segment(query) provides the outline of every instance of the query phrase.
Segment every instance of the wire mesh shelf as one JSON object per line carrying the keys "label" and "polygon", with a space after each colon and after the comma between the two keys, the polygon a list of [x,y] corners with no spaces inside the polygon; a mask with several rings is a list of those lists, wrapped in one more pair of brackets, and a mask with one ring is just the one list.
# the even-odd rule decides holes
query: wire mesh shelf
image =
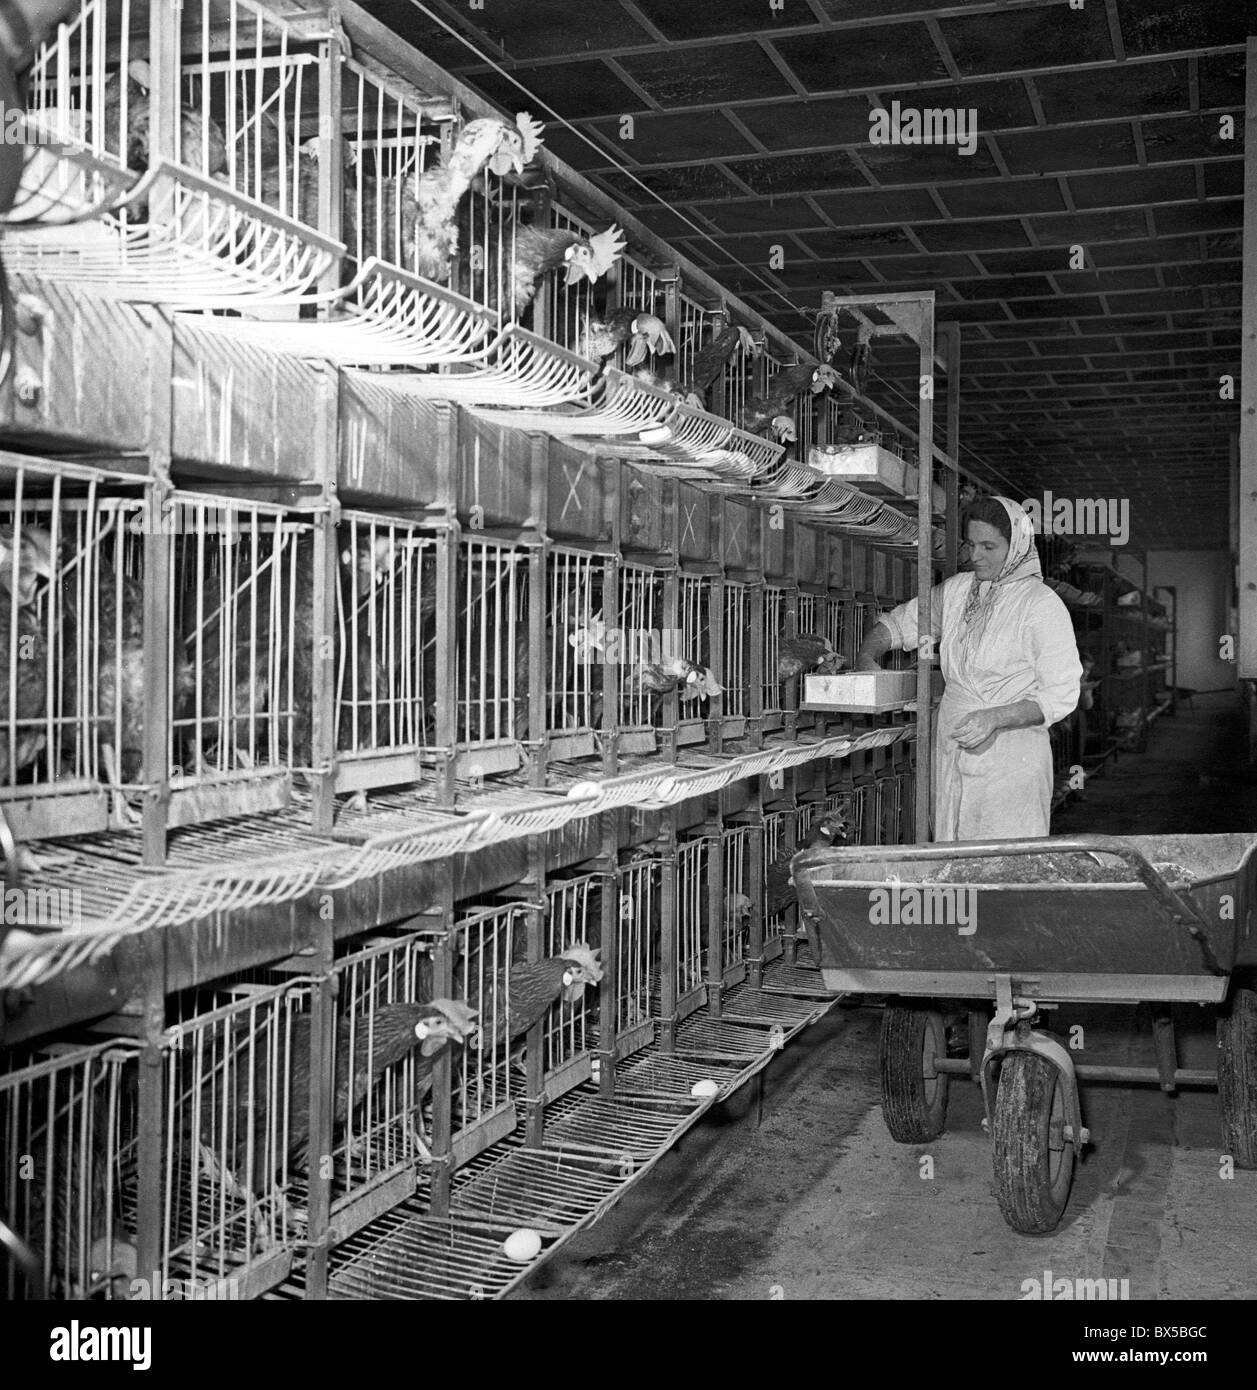
{"label": "wire mesh shelf", "polygon": [[31,143],[11,209],[0,218],[0,223],[11,228],[22,226],[47,228],[90,220],[111,211],[130,194],[140,176],[86,149],[50,137],[37,122],[26,121],[25,138]]}
{"label": "wire mesh shelf", "polygon": [[344,246],[235,192],[214,179],[162,159],[134,186],[116,214],[65,227],[11,229],[6,237],[6,261],[13,269],[73,283],[104,297],[133,302],[163,304],[176,309],[241,309],[298,305],[311,299],[318,281],[343,258]]}

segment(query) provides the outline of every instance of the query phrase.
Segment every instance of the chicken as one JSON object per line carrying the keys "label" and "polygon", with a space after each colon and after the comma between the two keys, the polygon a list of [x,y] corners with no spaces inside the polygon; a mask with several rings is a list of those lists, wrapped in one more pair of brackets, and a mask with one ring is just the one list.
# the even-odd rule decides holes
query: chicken
{"label": "chicken", "polygon": [[838,386],[840,382],[839,374],[832,366],[804,364],[800,366],[784,369],[774,377],[766,394],[750,398],[743,408],[742,427],[753,433],[763,433],[776,418],[783,415],[801,393],[809,388],[814,395]]}
{"label": "chicken", "polygon": [[830,443],[834,445],[853,445],[880,441],[880,431],[866,424],[853,409],[848,409],[843,412],[841,421],[831,428]]}
{"label": "chicken", "polygon": [[790,681],[806,672],[829,674],[838,674],[846,660],[836,652],[828,638],[814,633],[807,633],[780,639],[778,650],[777,679],[782,682]]}
{"label": "chicken", "polygon": [[[765,916],[772,917],[780,915],[796,902],[796,892],[791,876],[791,866],[795,851],[785,850],[768,867],[765,877]],[[851,826],[840,812],[830,812],[820,818],[810,831],[801,848],[809,848],[846,842]]]}
{"label": "chicken", "polygon": [[407,188],[413,197],[416,268],[418,274],[443,283],[449,280],[451,261],[457,250],[459,234],[457,218],[458,206],[476,178],[487,168],[499,177],[512,170],[519,175],[531,161],[542,143],[543,126],[526,113],[519,113],[515,128],[495,118],[476,119],[463,128],[447,161],[427,170]]}
{"label": "chicken", "polygon": [[653,314],[640,311],[630,306],[614,310],[601,321],[590,316],[581,347],[584,356],[604,364],[625,343],[631,343],[626,359],[626,366],[633,367],[643,362],[650,354],[665,355],[676,353],[675,344],[662,320]]}
{"label": "chicken", "polygon": [[601,952],[582,943],[570,946],[559,954],[536,963],[518,962],[497,972],[487,983],[486,998],[469,998],[469,1002],[479,1014],[481,1039],[484,1045],[523,1038],[560,1000],[572,1004],[581,998],[586,987],[601,982],[603,971],[598,958]]}
{"label": "chicken", "polygon": [[704,668],[686,658],[674,657],[658,662],[642,662],[635,668],[638,680],[643,689],[655,695],[662,695],[700,683],[704,678]]}
{"label": "chicken", "polygon": [[[51,582],[54,564],[50,534],[36,527],[23,527],[15,547],[13,526],[0,528],[0,657],[5,675],[0,681],[0,785],[10,785],[20,771],[34,763],[46,745],[46,732],[35,723],[48,714],[48,685],[47,676],[48,636],[46,620],[35,600],[41,584]],[[19,722],[10,751],[10,717]]]}
{"label": "chicken", "polygon": [[706,393],[719,376],[727,363],[739,346],[754,357],[762,350],[749,330],[739,325],[731,324],[695,354],[685,389],[686,393],[695,396],[700,402],[705,399]]}
{"label": "chicken", "polygon": [[[626,246],[622,232],[614,225],[603,232],[586,238],[574,231],[563,228],[542,228],[513,219],[507,226],[510,248],[505,288],[506,303],[499,303],[499,287],[495,276],[488,275],[487,293],[490,305],[518,320],[533,300],[546,276],[560,270],[565,270],[567,286],[574,286],[585,280],[595,284],[622,255]],[[490,245],[484,259],[485,266],[496,265],[496,250]]]}
{"label": "chicken", "polygon": [[[263,1197],[283,1169],[306,1169],[309,1164],[310,1121],[311,1017],[295,1013],[267,1038],[241,1037],[229,1060],[216,1075],[200,1079],[199,1111],[190,1111],[186,1125],[191,1126],[199,1113],[198,1138],[206,1165],[230,1190],[241,1191],[252,1161],[252,1192]],[[438,999],[428,1002],[395,1002],[360,1015],[341,1017],[336,1028],[333,1104],[333,1138],[343,1129],[387,1070],[418,1049],[415,1066],[414,1118],[432,1085],[432,1071],[439,1057],[464,1043],[476,1031],[473,1011],[461,1000]]]}
{"label": "chicken", "polygon": [[[128,168],[140,171],[147,169],[150,161],[149,138],[151,115],[149,93],[153,84],[148,62],[138,59],[127,64],[127,143],[124,162]],[[207,176],[216,174],[226,167],[226,145],[221,129],[215,120],[205,117],[201,111],[185,106],[181,108],[179,160],[181,164]],[[121,115],[121,94],[111,93],[106,105],[107,148],[114,154],[119,153],[117,136]]]}
{"label": "chicken", "polygon": [[696,699],[706,700],[721,694],[723,690],[711,668],[698,667],[698,679],[685,683],[680,692],[680,698],[683,702]]}

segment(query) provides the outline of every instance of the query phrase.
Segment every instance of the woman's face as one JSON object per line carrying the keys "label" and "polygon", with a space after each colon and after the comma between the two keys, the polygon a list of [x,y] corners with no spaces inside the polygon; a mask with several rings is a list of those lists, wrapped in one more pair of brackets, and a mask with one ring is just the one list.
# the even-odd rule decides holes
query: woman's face
{"label": "woman's face", "polygon": [[994,526],[978,521],[970,521],[968,525],[968,535],[972,556],[972,569],[980,581],[995,580],[1002,570],[1008,555],[1009,543]]}

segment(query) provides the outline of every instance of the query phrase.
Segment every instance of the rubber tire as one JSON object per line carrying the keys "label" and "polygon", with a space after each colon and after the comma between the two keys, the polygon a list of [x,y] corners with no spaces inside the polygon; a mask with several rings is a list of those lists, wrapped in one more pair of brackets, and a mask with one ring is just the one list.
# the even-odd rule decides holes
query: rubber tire
{"label": "rubber tire", "polygon": [[1053,1110],[1061,1124],[1066,1123],[1065,1094],[1058,1068],[1044,1057],[1027,1050],[1015,1050],[1003,1056],[992,1123],[994,1177],[998,1202],[1007,1224],[1015,1231],[1029,1235],[1049,1234],[1057,1227],[1066,1208],[1073,1177],[1075,1142],[1065,1141],[1054,1173],[1049,1139]]}
{"label": "rubber tire", "polygon": [[1222,1152],[1231,1155],[1237,1168],[1246,1169],[1257,1168],[1257,990],[1245,987],[1233,988],[1225,1011],[1218,1018],[1218,1085],[1222,1118]]}
{"label": "rubber tire", "polygon": [[924,1056],[928,1042],[937,1058],[946,1058],[947,1048],[943,1015],[927,1005],[888,1003],[883,1014],[879,1046],[879,1066],[883,1115],[890,1134],[897,1142],[913,1144],[927,1142],[939,1137],[945,1129],[950,1077],[945,1072],[928,1079],[924,1073]]}

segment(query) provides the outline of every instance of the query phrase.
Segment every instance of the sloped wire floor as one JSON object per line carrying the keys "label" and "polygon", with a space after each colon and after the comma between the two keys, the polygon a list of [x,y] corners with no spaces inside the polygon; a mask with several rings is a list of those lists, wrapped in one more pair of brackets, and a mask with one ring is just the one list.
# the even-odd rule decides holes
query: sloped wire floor
{"label": "sloped wire floor", "polygon": [[[711,1106],[725,1100],[765,1068],[788,1041],[827,1013],[839,997],[792,999],[777,983],[798,969],[778,960],[765,967],[762,991],[739,985],[725,996],[725,1018],[693,1015],[679,1027],[673,1052],[652,1044],[619,1066],[615,1098],[602,1097],[590,1082],[549,1106],[542,1148],[528,1148],[519,1130],[457,1171],[453,1180],[449,1218],[431,1217],[422,1191],[372,1222],[332,1251],[329,1298],[359,1300],[473,1300],[501,1298],[528,1277],[573,1236],[596,1221],[646,1175]],[[541,1251],[525,1264],[509,1259],[502,1248],[507,1237],[523,1228],[538,1233]],[[279,1298],[302,1297],[301,1275],[276,1292]],[[692,1096],[698,1082],[715,1082],[715,1095]]]}

